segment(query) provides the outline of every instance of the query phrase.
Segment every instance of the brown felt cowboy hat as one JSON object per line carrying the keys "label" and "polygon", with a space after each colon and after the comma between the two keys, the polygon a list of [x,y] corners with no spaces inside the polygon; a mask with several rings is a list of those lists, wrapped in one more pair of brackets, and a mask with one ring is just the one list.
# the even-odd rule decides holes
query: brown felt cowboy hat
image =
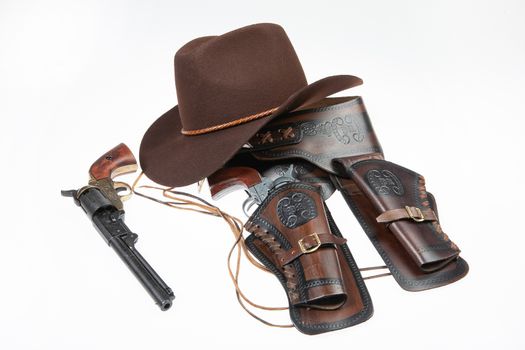
{"label": "brown felt cowboy hat", "polygon": [[163,185],[177,187],[191,184],[208,176],[225,164],[261,127],[279,115],[316,102],[334,93],[362,84],[361,79],[347,75],[330,76],[308,85],[299,60],[284,30],[278,25],[265,23],[244,27],[219,36],[208,36],[195,39],[183,46],[175,55],[175,76],[178,104],[155,121],[145,133],[140,148],[140,161],[142,169],[150,179]]}

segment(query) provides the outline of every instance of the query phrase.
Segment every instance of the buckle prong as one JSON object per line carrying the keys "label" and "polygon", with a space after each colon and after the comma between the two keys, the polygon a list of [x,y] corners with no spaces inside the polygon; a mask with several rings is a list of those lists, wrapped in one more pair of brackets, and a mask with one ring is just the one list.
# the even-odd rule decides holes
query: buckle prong
{"label": "buckle prong", "polygon": [[[405,209],[409,217],[416,222],[423,222],[425,219],[424,215],[420,209],[421,208],[415,207],[413,207],[405,206]],[[416,213],[416,215],[413,214],[412,209],[415,209]]]}
{"label": "buckle prong", "polygon": [[[313,232],[315,233],[313,233],[298,240],[298,244],[302,252],[302,253],[307,254],[314,252],[321,246],[321,242],[317,233]],[[315,242],[315,246],[308,248],[305,247],[303,240],[308,237],[312,237],[313,238]]]}

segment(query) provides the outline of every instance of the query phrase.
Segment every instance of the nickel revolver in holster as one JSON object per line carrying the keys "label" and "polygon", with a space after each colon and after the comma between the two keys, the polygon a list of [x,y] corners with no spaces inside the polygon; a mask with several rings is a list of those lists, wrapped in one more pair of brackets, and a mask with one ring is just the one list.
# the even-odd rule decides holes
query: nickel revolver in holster
{"label": "nickel revolver in holster", "polygon": [[[277,276],[286,291],[290,306],[290,314],[295,326],[304,333],[315,334],[351,326],[367,320],[373,313],[372,302],[348,245],[335,224],[324,201],[336,190],[340,192],[395,279],[402,288],[409,291],[421,291],[446,285],[464,277],[468,271],[468,264],[459,256],[460,250],[442,230],[434,196],[426,190],[425,179],[420,174],[386,160],[361,97],[325,98],[317,105],[274,119],[258,132],[240,152],[223,168],[209,178],[212,194],[217,196],[233,185],[243,183],[251,199],[258,207],[244,226],[251,234],[246,240],[248,249]],[[255,181],[239,181],[239,170],[273,174],[274,181],[260,181],[258,192],[253,190]],[[263,199],[254,199],[254,193],[267,193]]]}

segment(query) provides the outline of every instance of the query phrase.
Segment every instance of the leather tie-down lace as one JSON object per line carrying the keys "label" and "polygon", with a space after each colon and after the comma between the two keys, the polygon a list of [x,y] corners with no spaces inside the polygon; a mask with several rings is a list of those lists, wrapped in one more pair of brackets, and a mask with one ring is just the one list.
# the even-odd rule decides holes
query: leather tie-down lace
{"label": "leather tie-down lace", "polygon": [[[256,260],[248,250],[246,246],[243,234],[244,230],[242,221],[236,217],[223,211],[218,207],[195,195],[181,191],[177,191],[173,188],[148,185],[138,185],[144,173],[142,171],[134,181],[131,187],[132,193],[138,196],[175,209],[190,211],[202,214],[209,215],[223,219],[226,223],[234,236],[234,242],[229,251],[227,257],[227,266],[230,278],[234,286],[237,299],[242,308],[254,318],[266,325],[281,328],[290,328],[295,327],[291,324],[276,324],[268,321],[255,314],[244,304],[246,303],[255,308],[268,311],[285,311],[289,309],[288,307],[274,307],[261,305],[254,302],[242,292],[239,282],[239,277],[242,254],[254,266],[262,271],[269,272],[267,268]],[[262,230],[259,230],[257,235],[266,243],[276,251],[282,250],[275,238]],[[291,290],[295,291],[296,285],[294,268],[290,265],[286,265],[283,271],[287,279],[287,286]],[[163,198],[162,200],[149,195],[139,190],[140,189],[150,190],[160,192]],[[361,268],[360,271],[365,271],[385,268],[384,266]],[[391,275],[387,273],[363,278],[368,279]],[[230,264],[236,253],[235,260],[235,267]],[[298,298],[294,291],[290,296],[292,298]]]}

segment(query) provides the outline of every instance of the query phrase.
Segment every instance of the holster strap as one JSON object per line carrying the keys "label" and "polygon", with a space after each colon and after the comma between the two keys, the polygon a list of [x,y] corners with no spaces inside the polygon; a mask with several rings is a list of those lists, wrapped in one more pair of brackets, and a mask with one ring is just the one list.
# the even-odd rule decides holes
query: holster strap
{"label": "holster strap", "polygon": [[354,163],[336,160],[346,172],[346,178],[350,179],[358,186],[347,190],[358,191],[370,201],[367,209],[377,222],[388,223],[388,228],[398,240],[411,258],[421,270],[428,272],[439,270],[452,261],[456,259],[460,252],[459,248],[454,244],[444,232],[432,207],[426,190],[424,177],[415,172],[391,162],[375,159],[365,160]]}
{"label": "holster strap", "polygon": [[272,189],[267,197],[250,217],[245,225],[247,231],[252,233],[253,244],[257,246],[264,258],[276,266],[278,273],[282,275],[282,282],[292,306],[328,310],[334,310],[340,308],[345,302],[347,298],[347,293],[340,261],[341,250],[338,244],[344,244],[345,240],[337,235],[333,235],[326,214],[319,187],[301,182],[291,182]]}
{"label": "holster strap", "polygon": [[321,247],[325,245],[341,245],[346,243],[346,238],[338,237],[330,233],[313,233],[306,236],[297,241],[297,244],[283,254],[282,253],[280,260],[282,268],[285,265],[289,264],[304,254],[309,254],[314,252]]}
{"label": "holster strap", "polygon": [[425,209],[421,210],[419,207],[409,206],[405,206],[404,208],[394,209],[386,211],[379,215],[376,219],[378,223],[388,223],[400,220],[406,219],[410,219],[416,222],[431,221],[438,221],[437,217],[434,211],[430,208]]}

